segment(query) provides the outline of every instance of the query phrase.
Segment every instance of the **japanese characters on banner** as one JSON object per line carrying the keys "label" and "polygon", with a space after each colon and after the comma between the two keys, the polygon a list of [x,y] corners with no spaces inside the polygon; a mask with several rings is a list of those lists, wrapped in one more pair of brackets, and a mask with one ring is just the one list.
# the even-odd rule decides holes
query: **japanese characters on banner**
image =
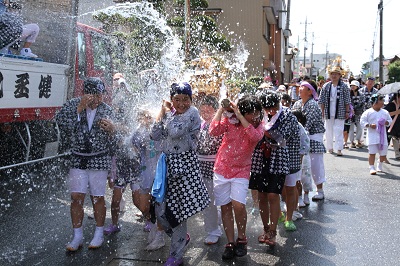
{"label": "japanese characters on banner", "polygon": [[52,64],[50,65],[52,66],[41,64],[41,62],[24,63],[9,61],[0,61],[0,109],[13,108],[38,108],[62,106],[66,99],[67,93],[67,78],[64,74],[68,67],[69,66]]}

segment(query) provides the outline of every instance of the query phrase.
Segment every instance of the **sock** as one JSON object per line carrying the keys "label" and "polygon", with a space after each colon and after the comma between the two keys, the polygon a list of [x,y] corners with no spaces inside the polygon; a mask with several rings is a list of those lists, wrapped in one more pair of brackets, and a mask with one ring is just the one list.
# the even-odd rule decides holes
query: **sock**
{"label": "sock", "polygon": [[95,231],[92,241],[91,241],[89,246],[94,247],[100,247],[102,244],[104,240],[103,229],[104,231],[104,226],[98,227],[97,225]]}
{"label": "sock", "polygon": [[74,238],[78,238],[82,239],[83,237],[83,230],[82,226],[78,228],[74,228]]}
{"label": "sock", "polygon": [[323,189],[317,189],[317,192],[320,193],[324,193]]}
{"label": "sock", "polygon": [[74,228],[74,236],[73,240],[69,243],[68,242],[67,248],[68,250],[73,251],[77,250],[82,245],[83,235],[83,230],[82,226],[79,228]]}
{"label": "sock", "polygon": [[103,237],[103,234],[104,226],[98,227],[97,225],[95,231],[94,236],[97,237],[95,236],[99,237]]}
{"label": "sock", "polygon": [[369,168],[370,166],[370,170],[374,170],[374,165],[370,165]]}

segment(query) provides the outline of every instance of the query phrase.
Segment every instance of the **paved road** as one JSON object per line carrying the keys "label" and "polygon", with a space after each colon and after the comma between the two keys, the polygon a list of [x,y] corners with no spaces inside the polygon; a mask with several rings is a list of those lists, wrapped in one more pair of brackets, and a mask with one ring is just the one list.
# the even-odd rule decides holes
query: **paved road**
{"label": "paved road", "polygon": [[[328,182],[325,187],[326,197],[325,202],[313,203],[307,208],[301,209],[305,219],[295,222],[299,231],[287,233],[280,226],[278,234],[278,246],[272,249],[258,243],[257,238],[262,228],[260,218],[249,214],[248,229],[248,256],[227,263],[220,260],[226,240],[224,236],[215,246],[206,246],[202,243],[204,234],[201,213],[188,221],[192,240],[184,257],[185,265],[398,265],[400,249],[398,243],[400,236],[398,223],[400,219],[399,202],[400,163],[390,159],[394,156],[393,149],[389,150],[389,158],[393,165],[385,165],[385,172],[374,176],[369,175],[366,149],[345,151],[343,158],[327,154],[325,160]],[[39,166],[35,171],[29,170],[0,173],[0,265],[161,265],[168,256],[168,247],[152,252],[145,252],[147,233],[142,231],[142,223],[135,219],[136,209],[128,204],[128,208],[122,219],[122,232],[106,238],[106,242],[101,249],[93,251],[86,249],[94,228],[94,221],[86,218],[84,222],[85,247],[74,254],[65,253],[65,245],[70,239],[72,232],[70,225],[68,198],[65,188],[64,175],[60,168],[51,163]],[[89,204],[85,210],[87,214],[91,213]],[[111,220],[108,213],[107,224]]]}

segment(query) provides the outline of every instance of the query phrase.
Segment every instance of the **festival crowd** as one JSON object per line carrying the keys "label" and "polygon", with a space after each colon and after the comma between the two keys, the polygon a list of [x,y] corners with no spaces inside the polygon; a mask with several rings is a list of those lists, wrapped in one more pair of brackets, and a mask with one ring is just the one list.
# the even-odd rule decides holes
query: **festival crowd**
{"label": "festival crowd", "polygon": [[[113,99],[110,106],[103,101],[103,96],[106,91],[104,83],[99,78],[87,78],[84,83],[84,96],[67,101],[55,118],[71,146],[70,169],[68,177],[69,191],[71,195],[71,214],[73,237],[66,247],[71,253],[79,250],[83,244],[84,199],[88,191],[93,205],[96,228],[88,249],[101,248],[106,235],[118,233],[121,229],[119,215],[123,208],[123,194],[129,184],[131,189],[133,204],[138,208],[144,221],[143,230],[149,232],[147,250],[156,250],[165,246],[165,234],[170,238],[170,253],[164,265],[182,265],[184,252],[190,240],[187,219],[203,211],[206,246],[216,244],[224,233],[227,240],[221,259],[228,261],[246,255],[248,237],[246,233],[247,215],[246,199],[250,189],[253,202],[251,213],[260,217],[260,233],[258,241],[272,247],[276,245],[278,224],[283,222],[283,230],[296,231],[295,221],[302,218],[299,208],[307,207],[310,203],[309,192],[316,186],[316,193],[310,200],[321,201],[325,198],[324,184],[326,180],[324,164],[324,155],[346,156],[345,149],[369,149],[369,172],[372,176],[384,170],[384,164],[389,162],[387,158],[388,147],[392,140],[396,160],[400,159],[398,139],[400,135],[399,92],[395,93],[385,100],[385,95],[376,94],[375,79],[343,81],[340,67],[332,67],[329,71],[329,81],[317,83],[307,77],[295,79],[289,84],[276,87],[266,81],[256,92],[241,95],[235,100],[229,98],[219,99],[214,95],[196,95],[191,85],[186,82],[173,83],[170,87],[170,98],[162,102],[158,114],[154,116],[147,107],[136,107],[135,115],[125,96],[131,93],[123,75],[117,72],[114,77]],[[106,210],[105,198],[107,182],[112,189],[111,224],[105,226]],[[137,127],[131,128],[127,122],[133,116]],[[376,163],[376,153],[380,157]]]}

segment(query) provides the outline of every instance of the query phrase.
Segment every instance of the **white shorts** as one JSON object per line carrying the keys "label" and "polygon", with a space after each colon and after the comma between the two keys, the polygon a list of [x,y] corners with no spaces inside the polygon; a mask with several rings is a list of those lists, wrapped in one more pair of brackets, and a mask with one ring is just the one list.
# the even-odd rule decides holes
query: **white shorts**
{"label": "white shorts", "polygon": [[104,196],[106,190],[108,171],[106,170],[90,170],[74,169],[70,169],[69,174],[69,187],[70,193],[76,192],[86,194],[89,188],[91,196]]}
{"label": "white shorts", "polygon": [[283,185],[290,187],[294,187],[296,186],[296,182],[301,180],[301,170],[297,172],[292,174],[286,175],[285,182],[285,184]]}
{"label": "white shorts", "polygon": [[369,154],[379,154],[381,156],[386,156],[387,154],[388,149],[388,145],[383,145],[383,150],[379,150],[379,144],[371,144],[373,145],[368,145],[368,148]]}
{"label": "white shorts", "polygon": [[229,179],[225,178],[221,175],[214,173],[214,184],[215,206],[222,206],[227,204],[234,200],[243,204],[246,204],[246,199],[248,191],[249,180],[246,178],[233,178]]}

